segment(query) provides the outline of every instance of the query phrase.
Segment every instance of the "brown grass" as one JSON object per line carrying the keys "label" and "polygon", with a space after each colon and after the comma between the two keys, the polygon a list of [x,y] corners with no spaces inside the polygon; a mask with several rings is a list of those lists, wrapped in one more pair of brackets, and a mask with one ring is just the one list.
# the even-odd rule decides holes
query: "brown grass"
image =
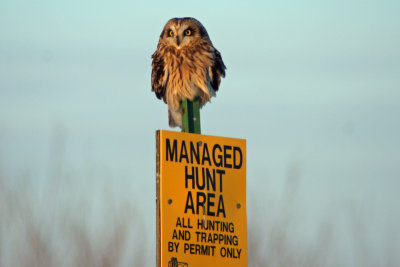
{"label": "brown grass", "polygon": [[[149,266],[149,262],[155,262],[155,242],[149,239],[154,237],[146,231],[156,227],[146,227],[143,217],[135,205],[135,199],[120,197],[107,183],[97,184],[91,175],[98,177],[99,173],[65,171],[63,164],[62,147],[53,150],[54,156],[49,168],[50,183],[36,189],[26,180],[34,180],[29,175],[29,170],[13,177],[5,177],[0,164],[0,266],[97,266],[101,267],[116,266]],[[350,259],[343,258],[339,251],[340,242],[336,239],[338,228],[333,219],[337,214],[335,210],[327,213],[314,231],[316,238],[311,240],[297,240],[292,234],[296,229],[296,225],[302,218],[296,210],[296,204],[301,176],[301,165],[295,164],[288,169],[283,196],[269,196],[275,200],[267,202],[264,196],[254,196],[249,199],[249,214],[253,214],[248,219],[249,234],[248,238],[249,266],[283,267],[296,266],[388,266],[400,266],[397,254],[398,243],[395,237],[388,238],[386,254],[383,260],[376,257],[376,253],[366,237],[368,230],[366,226],[368,222],[365,214],[361,213],[355,203],[346,204],[344,217],[350,226],[348,230],[352,233],[351,242],[354,253]],[[12,186],[7,182],[16,179],[22,181],[16,186]],[[272,217],[267,210],[279,210]],[[89,180],[88,184],[81,185],[83,180]],[[263,214],[258,214],[253,210],[261,210]]]}

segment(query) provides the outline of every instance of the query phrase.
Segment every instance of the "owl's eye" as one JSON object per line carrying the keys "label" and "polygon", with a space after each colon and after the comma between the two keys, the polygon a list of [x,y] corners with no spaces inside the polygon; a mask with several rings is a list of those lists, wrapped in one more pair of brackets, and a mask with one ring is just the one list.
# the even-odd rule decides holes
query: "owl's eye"
{"label": "owl's eye", "polygon": [[192,35],[192,31],[189,29],[188,29],[184,31],[184,35],[187,36],[191,36]]}
{"label": "owl's eye", "polygon": [[169,30],[168,36],[169,35],[171,37],[175,36],[174,35],[174,34],[172,30]]}

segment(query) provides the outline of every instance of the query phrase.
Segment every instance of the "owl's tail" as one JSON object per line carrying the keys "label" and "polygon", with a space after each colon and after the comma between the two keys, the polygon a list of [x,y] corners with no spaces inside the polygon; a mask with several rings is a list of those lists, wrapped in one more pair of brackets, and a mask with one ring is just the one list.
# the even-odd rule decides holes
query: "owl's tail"
{"label": "owl's tail", "polygon": [[169,107],[168,108],[168,112],[169,126],[172,127],[177,127],[177,126],[181,128],[182,126],[182,119],[181,114],[179,110],[174,110]]}

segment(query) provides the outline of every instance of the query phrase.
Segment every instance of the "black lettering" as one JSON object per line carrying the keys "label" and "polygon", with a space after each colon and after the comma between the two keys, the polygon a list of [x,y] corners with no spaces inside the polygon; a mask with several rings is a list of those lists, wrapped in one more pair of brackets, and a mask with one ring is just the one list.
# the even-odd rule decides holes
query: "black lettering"
{"label": "black lettering", "polygon": [[232,156],[228,151],[232,150],[232,146],[225,145],[224,148],[224,167],[227,168],[232,168],[232,164],[227,163],[228,159],[232,158]]}
{"label": "black lettering", "polygon": [[225,249],[227,250],[227,257],[232,258],[233,258],[233,251],[232,250],[234,249],[230,248]]}
{"label": "black lettering", "polygon": [[221,247],[220,251],[220,255],[223,257],[227,256],[226,255],[226,248],[225,247]]}
{"label": "black lettering", "polygon": [[190,236],[191,236],[189,231],[185,230],[178,230],[174,229],[172,239],[181,240],[190,240]]}
{"label": "black lettering", "polygon": [[168,251],[170,252],[174,252],[174,251],[178,252],[178,249],[179,243],[172,242],[168,242]]}
{"label": "black lettering", "polygon": [[238,238],[235,234],[232,238],[233,245],[236,246],[238,245]]}
{"label": "black lettering", "polygon": [[206,213],[205,206],[206,198],[205,193],[201,192],[197,192],[197,196],[196,200],[197,204],[196,214],[199,214],[199,210],[201,206],[203,209],[203,215],[207,214]]}
{"label": "black lettering", "polygon": [[207,229],[213,231],[214,231],[215,227],[214,227],[216,223],[214,223],[216,222],[212,220],[208,220],[206,231]]}
{"label": "black lettering", "polygon": [[172,239],[178,239],[178,235],[177,234],[176,229],[174,229]]}
{"label": "black lettering", "polygon": [[188,180],[191,180],[192,182],[192,189],[196,188],[195,187],[195,177],[198,176],[198,168],[196,167],[192,167],[192,172],[190,175],[188,172],[188,166],[185,166],[185,188],[188,188]]}
{"label": "black lettering", "polygon": [[191,210],[192,214],[196,213],[195,212],[193,201],[193,199],[191,191],[188,191],[187,200],[185,205],[185,209],[184,213],[187,213],[188,210]]}
{"label": "black lettering", "polygon": [[166,140],[166,161],[177,161],[177,141],[178,140],[174,139],[173,144],[171,149],[170,139],[168,137]]}
{"label": "black lettering", "polygon": [[179,240],[190,240],[190,232],[186,230],[179,230]]}
{"label": "black lettering", "polygon": [[228,228],[229,226],[228,230],[229,228],[229,232],[233,233],[234,231],[234,224],[233,223],[229,223]]}
{"label": "black lettering", "polygon": [[222,194],[223,186],[222,179],[222,175],[225,174],[225,170],[216,170],[217,173],[220,174],[220,191]]}
{"label": "black lettering", "polygon": [[213,174],[212,176],[208,168],[206,168],[207,185],[207,190],[210,190],[210,183],[212,187],[213,192],[214,191],[216,191],[215,174],[215,169],[213,169]]}
{"label": "black lettering", "polygon": [[189,247],[189,243],[184,243],[184,252],[185,254],[188,249],[189,251],[190,245]]}
{"label": "black lettering", "polygon": [[205,187],[205,168],[202,168],[202,183],[200,186],[200,179],[201,178],[197,177],[196,182],[197,188],[201,190],[203,190]]}
{"label": "black lettering", "polygon": [[185,254],[200,255],[214,256],[216,246],[204,245],[189,243],[184,243],[184,252]]}
{"label": "black lettering", "polygon": [[234,233],[234,223],[230,222],[226,222],[214,220],[197,219],[197,229],[213,231],[226,232]]}
{"label": "black lettering", "polygon": [[186,163],[189,163],[189,160],[186,147],[185,141],[182,141],[181,145],[181,149],[180,153],[179,162],[182,162],[182,158],[185,158],[186,159]]}
{"label": "black lettering", "polygon": [[229,258],[240,259],[241,249],[233,248],[231,248],[221,247],[220,251],[220,255],[223,257]]}
{"label": "black lettering", "polygon": [[205,220],[201,219],[198,219],[197,222],[197,229],[204,229]]}
{"label": "black lettering", "polygon": [[216,214],[218,218],[219,216],[219,214],[222,213],[224,218],[226,217],[224,206],[224,203],[222,195],[220,195],[218,205],[217,214]]}
{"label": "black lettering", "polygon": [[214,164],[216,167],[221,167],[223,163],[222,159],[222,155],[220,154],[217,156],[218,160],[217,162],[216,157],[216,149],[218,148],[219,151],[222,152],[222,149],[220,145],[219,144],[215,144],[213,148],[212,154],[213,158]]}
{"label": "black lettering", "polygon": [[209,165],[210,166],[211,166],[211,162],[209,153],[207,143],[204,143],[203,150],[202,163],[200,164],[204,165],[205,161],[207,161]]}
{"label": "black lettering", "polygon": [[215,216],[215,212],[213,212],[211,211],[211,207],[215,206],[214,205],[214,201],[213,201],[215,197],[215,194],[211,193],[208,193],[207,196],[207,215],[210,216]]}
{"label": "black lettering", "polygon": [[182,227],[182,223],[181,222],[180,217],[177,218],[176,227]]}
{"label": "black lettering", "polygon": [[199,164],[200,164],[199,152],[200,148],[199,150],[199,144],[197,141],[197,150],[194,146],[193,142],[190,142],[190,151],[191,159],[191,163],[193,163],[193,158],[197,159],[196,160],[196,163]]}
{"label": "black lettering", "polygon": [[[233,147],[233,167],[236,169],[240,169],[242,165],[243,159],[242,151],[241,151],[240,147]],[[238,154],[239,157],[237,157],[237,152]],[[239,161],[237,164],[237,160]]]}
{"label": "black lettering", "polygon": [[[188,175],[186,171],[186,175],[187,179],[196,179],[196,185],[199,190],[204,190],[206,187],[206,183],[207,185],[207,190],[210,190],[210,186],[214,192],[216,190],[215,169],[212,170],[212,174],[211,171],[207,168],[202,167],[202,175],[203,176],[199,177],[198,172],[198,167],[191,167],[193,168],[191,169],[196,168],[196,171],[194,175],[193,174],[194,171],[192,171],[192,175]],[[221,171],[217,171],[220,175],[220,181],[222,181],[221,177],[224,171],[220,170]],[[185,184],[187,189],[187,181],[186,179],[186,183]]]}

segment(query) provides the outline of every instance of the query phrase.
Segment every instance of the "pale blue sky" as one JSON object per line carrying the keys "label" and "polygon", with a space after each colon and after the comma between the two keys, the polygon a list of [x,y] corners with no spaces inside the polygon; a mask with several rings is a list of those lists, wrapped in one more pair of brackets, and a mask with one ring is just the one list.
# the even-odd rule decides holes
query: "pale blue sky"
{"label": "pale blue sky", "polygon": [[[248,139],[248,182],[249,204],[278,200],[284,189],[287,173],[294,167],[300,175],[296,204],[299,210],[304,210],[303,223],[317,222],[330,207],[343,207],[348,200],[362,209],[366,216],[376,218],[367,222],[372,231],[376,231],[380,243],[385,242],[383,228],[397,228],[400,218],[400,174],[400,7],[399,1],[201,1],[197,2],[181,1],[2,1],[0,5],[0,162],[12,185],[21,169],[28,170],[32,179],[46,183],[54,134],[63,140],[65,148],[61,156],[62,165],[79,173],[82,169],[93,168],[104,175],[104,183],[123,187],[143,200],[143,215],[150,229],[154,229],[155,167],[155,129],[168,129],[166,106],[150,92],[151,55],[156,47],[159,35],[166,21],[173,17],[192,16],[200,20],[207,29],[213,43],[220,52],[228,69],[217,97],[201,111],[203,134],[227,136]],[[257,211],[249,205],[249,218],[257,218]]]}

